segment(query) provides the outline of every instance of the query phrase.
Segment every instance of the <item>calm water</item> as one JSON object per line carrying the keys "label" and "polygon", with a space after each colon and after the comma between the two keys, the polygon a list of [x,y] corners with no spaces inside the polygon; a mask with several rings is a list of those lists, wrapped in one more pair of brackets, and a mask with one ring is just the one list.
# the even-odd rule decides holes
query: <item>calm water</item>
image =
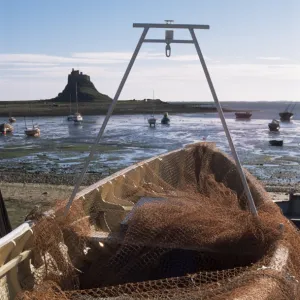
{"label": "calm water", "polygon": [[[113,116],[109,122],[105,135],[94,160],[90,166],[89,172],[100,172],[104,170],[114,170],[123,168],[133,163],[183,146],[204,139],[214,142],[223,150],[229,154],[229,147],[219,119],[216,114],[178,114],[170,116],[171,126],[164,126],[160,124],[161,115],[157,115],[158,123],[156,128],[150,128],[147,122],[147,116],[139,115]],[[29,138],[24,135],[24,119],[19,118],[14,126],[15,130],[13,135],[0,136],[1,168],[19,168],[25,165],[27,170],[37,171],[73,172],[80,169],[84,159],[88,154],[88,150],[101,126],[104,116],[84,116],[84,122],[81,126],[77,126],[61,117],[46,117],[33,119],[34,123],[39,123],[41,131],[41,138]],[[292,183],[300,183],[300,172],[299,168],[300,158],[299,148],[300,140],[300,120],[295,120],[290,123],[281,124],[281,133],[270,133],[267,125],[270,120],[275,117],[274,111],[265,111],[255,113],[252,121],[236,121],[232,113],[226,114],[228,125],[242,162],[252,173],[262,179],[268,180],[282,170],[290,175],[280,179]],[[281,138],[285,141],[283,147],[270,147],[267,141],[274,138]],[[6,122],[6,118],[0,118],[0,123]],[[27,119],[27,123],[31,123],[31,119]]]}

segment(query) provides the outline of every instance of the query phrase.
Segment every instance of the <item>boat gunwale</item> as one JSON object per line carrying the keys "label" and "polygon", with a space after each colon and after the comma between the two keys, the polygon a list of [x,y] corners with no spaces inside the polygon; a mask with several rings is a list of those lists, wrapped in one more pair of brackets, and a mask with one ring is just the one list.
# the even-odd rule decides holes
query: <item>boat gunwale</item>
{"label": "boat gunwale", "polygon": [[136,163],[129,166],[121,170],[116,172],[109,176],[102,179],[78,192],[76,195],[74,200],[76,200],[83,197],[87,194],[98,188],[104,184],[120,176],[124,175],[128,172],[139,167],[140,167],[157,159],[161,159],[166,156],[179,152],[194,146],[202,144],[214,146],[217,145],[213,142],[196,142],[198,143],[189,144],[185,145],[185,146],[175,150],[164,153]]}

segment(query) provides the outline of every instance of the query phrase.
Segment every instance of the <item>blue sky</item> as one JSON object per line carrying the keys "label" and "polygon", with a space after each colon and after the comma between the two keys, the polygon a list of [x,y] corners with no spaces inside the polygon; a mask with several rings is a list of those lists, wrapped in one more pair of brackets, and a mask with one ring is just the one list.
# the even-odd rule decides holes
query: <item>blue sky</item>
{"label": "blue sky", "polygon": [[[89,75],[99,91],[113,97],[124,72],[133,50],[141,33],[140,29],[132,28],[132,22],[161,22],[165,19],[174,19],[176,23],[210,24],[211,30],[198,30],[197,35],[220,100],[226,101],[289,100],[300,100],[300,0],[241,0],[179,1],[103,0],[54,0],[50,1],[32,0],[18,0],[10,1],[0,0],[0,100],[21,100],[50,98],[56,96],[65,86],[68,74],[73,67]],[[144,44],[120,98],[125,99],[152,97],[152,90],[156,91],[155,96],[167,101],[210,101],[211,96],[193,45],[172,45],[172,55],[170,59],[164,58],[164,45]],[[149,37],[163,38],[164,34],[162,30],[149,31]],[[176,38],[190,38],[187,31],[175,31]]]}

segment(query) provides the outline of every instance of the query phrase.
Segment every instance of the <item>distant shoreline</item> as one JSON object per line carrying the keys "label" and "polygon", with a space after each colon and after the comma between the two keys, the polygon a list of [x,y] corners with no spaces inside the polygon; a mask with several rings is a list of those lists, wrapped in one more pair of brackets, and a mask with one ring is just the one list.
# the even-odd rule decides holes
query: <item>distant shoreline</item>
{"label": "distant shoreline", "polygon": [[[186,103],[188,104],[173,104],[165,103],[153,106],[151,103],[138,103],[118,102],[112,114],[117,115],[144,114],[148,115],[155,114],[163,114],[167,111],[169,114],[180,113],[216,113],[217,109],[212,105]],[[67,103],[46,103],[42,102],[29,105],[26,103],[19,104],[14,103],[10,104],[0,102],[0,116],[3,117],[15,116],[13,117],[36,116],[66,116],[74,113],[74,109],[70,113],[70,105]],[[106,115],[109,107],[109,103],[89,102],[82,103],[79,103],[79,112],[84,115]],[[223,108],[223,112],[237,112],[238,110],[227,108]]]}

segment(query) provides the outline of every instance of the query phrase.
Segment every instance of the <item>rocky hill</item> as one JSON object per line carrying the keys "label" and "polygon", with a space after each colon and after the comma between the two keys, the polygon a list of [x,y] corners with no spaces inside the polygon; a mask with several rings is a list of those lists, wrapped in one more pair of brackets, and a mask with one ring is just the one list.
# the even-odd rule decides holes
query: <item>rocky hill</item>
{"label": "rocky hill", "polygon": [[70,102],[70,96],[71,98],[71,102],[76,102],[76,84],[77,86],[77,92],[78,102],[89,102],[96,101],[107,102],[111,102],[112,99],[108,96],[97,91],[94,85],[91,81],[89,76],[77,70],[72,69],[71,73],[68,76],[68,82],[63,91],[59,93],[57,97],[51,99],[52,101],[59,102]]}

